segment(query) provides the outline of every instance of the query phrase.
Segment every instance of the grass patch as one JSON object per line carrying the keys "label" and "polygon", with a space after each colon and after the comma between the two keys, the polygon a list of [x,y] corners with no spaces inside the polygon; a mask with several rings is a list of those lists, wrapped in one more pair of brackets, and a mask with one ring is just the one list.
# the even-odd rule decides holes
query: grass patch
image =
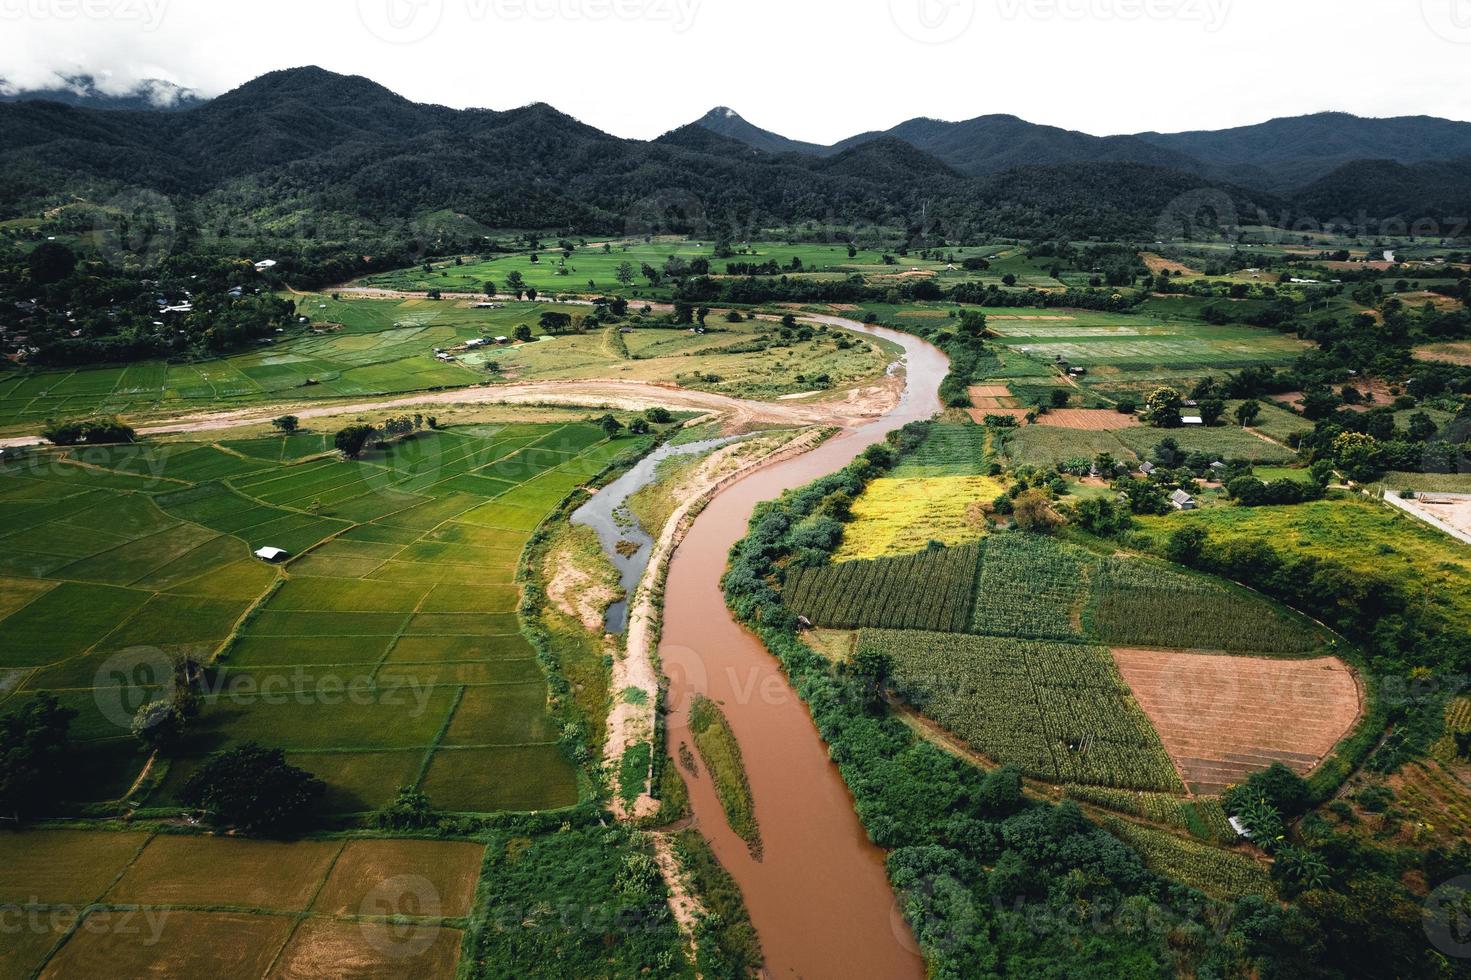
{"label": "grass patch", "polygon": [[693,740],[714,786],[731,830],[744,840],[753,856],[759,860],[763,850],[759,828],[754,811],[754,804],[746,774],[739,744],[726,718],[715,702],[698,694],[692,701],[689,713],[689,724]]}

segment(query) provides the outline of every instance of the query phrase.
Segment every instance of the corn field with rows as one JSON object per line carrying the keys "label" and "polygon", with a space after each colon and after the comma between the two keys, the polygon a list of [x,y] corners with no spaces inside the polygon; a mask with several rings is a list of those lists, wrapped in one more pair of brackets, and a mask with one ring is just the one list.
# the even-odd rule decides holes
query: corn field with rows
{"label": "corn field with rows", "polygon": [[941,633],[865,629],[860,635],[859,649],[886,654],[891,659],[894,690],[910,703],[983,754],[1042,780],[1181,793],[1184,789],[1154,729],[1130,695],[1105,648],[1084,645]]}
{"label": "corn field with rows", "polygon": [[1085,550],[1020,531],[993,535],[988,541],[971,622],[971,632],[997,636],[1010,636],[1043,639],[1068,639],[1082,636],[1078,617],[1087,593],[1090,575],[1096,559]]}
{"label": "corn field with rows", "polygon": [[1236,653],[1311,654],[1323,648],[1326,638],[1309,622],[1293,614],[1282,612],[1260,597],[1196,575],[1177,571],[1164,563],[1134,558],[1109,557],[1097,562],[1085,619],[1091,637],[1111,645],[1220,650]]}
{"label": "corn field with rows", "polygon": [[983,545],[973,544],[898,557],[850,561],[818,568],[795,569],[788,573],[782,600],[796,614],[806,617],[817,626],[842,629],[873,627],[941,631],[964,631],[969,621]]}
{"label": "corn field with rows", "polygon": [[1226,812],[1218,800],[1204,798],[1189,800],[1174,795],[1069,784],[1064,790],[1069,798],[1109,810],[1138,817],[1159,824],[1187,831],[1199,839],[1218,844],[1231,844],[1238,839],[1230,825]]}
{"label": "corn field with rows", "polygon": [[1268,872],[1261,864],[1246,855],[1220,849],[1207,844],[1138,825],[1118,818],[1104,820],[1104,828],[1139,853],[1147,867],[1218,897],[1236,898],[1248,895],[1259,895],[1269,899],[1274,898],[1274,889]]}

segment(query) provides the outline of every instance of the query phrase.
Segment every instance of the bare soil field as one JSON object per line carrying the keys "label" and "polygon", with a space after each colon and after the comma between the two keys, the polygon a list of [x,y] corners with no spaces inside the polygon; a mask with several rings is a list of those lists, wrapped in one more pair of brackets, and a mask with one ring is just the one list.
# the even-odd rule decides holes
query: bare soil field
{"label": "bare soil field", "polygon": [[1471,341],[1450,342],[1426,345],[1416,348],[1411,352],[1416,359],[1430,361],[1439,361],[1462,365],[1471,365]]}
{"label": "bare soil field", "polygon": [[1140,426],[1140,421],[1136,415],[1125,415],[1110,409],[1052,409],[1046,414],[1038,417],[1037,424],[1041,425],[1090,431],[1109,431]]}
{"label": "bare soil field", "polygon": [[1150,720],[1192,792],[1212,796],[1277,761],[1300,773],[1311,771],[1354,726],[1362,710],[1357,680],[1347,666],[1335,658],[1293,660],[1116,648],[1113,653],[1122,676]]}
{"label": "bare soil field", "polygon": [[1471,495],[1464,494],[1424,492],[1412,499],[1396,499],[1391,501],[1403,509],[1432,518],[1457,532],[1465,539],[1471,535]]}
{"label": "bare soil field", "polygon": [[1199,271],[1177,261],[1168,259],[1156,253],[1148,252],[1140,252],[1140,258],[1152,274],[1157,275],[1163,272],[1168,272],[1173,275],[1197,276],[1202,275]]}

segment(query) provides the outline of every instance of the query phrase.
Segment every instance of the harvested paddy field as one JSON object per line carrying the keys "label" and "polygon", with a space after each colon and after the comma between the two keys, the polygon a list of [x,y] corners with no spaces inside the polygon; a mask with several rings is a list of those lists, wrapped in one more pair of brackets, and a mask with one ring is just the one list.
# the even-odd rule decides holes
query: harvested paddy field
{"label": "harvested paddy field", "polygon": [[[323,840],[283,843],[212,837],[138,833],[38,831],[0,834],[0,906],[48,927],[31,931],[0,955],[7,975],[26,976],[39,969],[44,977],[164,975],[233,978],[332,976],[455,976],[465,921],[482,864],[484,845],[424,840]],[[84,857],[91,863],[84,880],[73,872],[58,889],[54,865],[72,866]]]}
{"label": "harvested paddy field", "polygon": [[1248,774],[1278,762],[1304,774],[1324,759],[1355,724],[1360,714],[1360,695],[1353,673],[1338,659],[1287,660],[1153,650],[1115,649],[1112,654],[1124,679],[1193,792],[1212,795],[1243,781]]}

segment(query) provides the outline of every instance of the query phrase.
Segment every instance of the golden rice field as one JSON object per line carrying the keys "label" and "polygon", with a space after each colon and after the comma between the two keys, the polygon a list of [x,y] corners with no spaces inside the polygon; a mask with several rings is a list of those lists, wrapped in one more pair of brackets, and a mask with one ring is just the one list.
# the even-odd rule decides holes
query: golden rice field
{"label": "golden rice field", "polygon": [[847,525],[843,541],[834,557],[835,561],[866,559],[907,554],[924,548],[931,539],[953,546],[980,540],[986,532],[979,505],[992,501],[1004,491],[1004,484],[994,477],[973,475],[898,477],[875,479],[853,505],[854,520]]}

